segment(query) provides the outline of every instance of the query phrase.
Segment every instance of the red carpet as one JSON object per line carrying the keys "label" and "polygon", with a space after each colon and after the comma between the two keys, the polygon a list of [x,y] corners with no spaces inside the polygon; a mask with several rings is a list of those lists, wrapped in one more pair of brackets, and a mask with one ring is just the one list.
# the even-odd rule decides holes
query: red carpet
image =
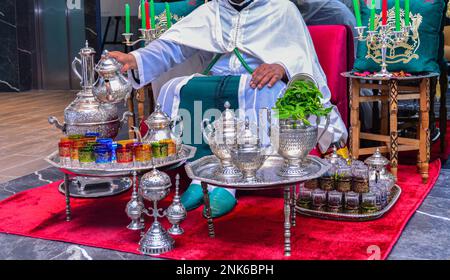
{"label": "red carpet", "polygon": [[[134,253],[138,253],[139,233],[127,230],[128,219],[124,210],[131,193],[104,199],[72,199],[73,220],[65,223],[65,199],[57,190],[57,182],[42,187],[19,193],[0,202],[0,232],[61,241]],[[200,208],[188,214],[188,218],[182,225],[186,233],[182,236],[176,238],[176,250],[161,256],[165,258],[198,260],[203,259],[286,259],[283,255],[283,217],[281,196],[273,197],[263,193],[253,192],[252,195],[241,195],[238,206],[233,213],[215,221],[217,238],[208,238],[206,221],[202,217]],[[437,179],[440,169],[440,161],[435,161],[430,166],[430,183],[422,186],[420,177],[412,166],[401,166],[399,170],[399,184],[403,189],[403,193],[397,205],[384,218],[374,221],[361,223],[326,221],[301,216],[297,218],[297,227],[292,230],[292,256],[288,259],[349,259],[364,260],[369,258],[368,247],[374,245],[379,247],[382,259],[386,258],[410,217],[419,206]],[[167,202],[162,204],[167,207]]]}

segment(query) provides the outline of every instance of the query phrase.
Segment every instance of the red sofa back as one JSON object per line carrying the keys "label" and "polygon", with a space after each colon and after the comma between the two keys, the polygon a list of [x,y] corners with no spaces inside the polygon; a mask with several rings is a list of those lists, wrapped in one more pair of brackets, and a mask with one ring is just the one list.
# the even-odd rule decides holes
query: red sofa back
{"label": "red sofa back", "polygon": [[349,27],[341,25],[323,25],[319,26],[308,26],[315,48],[320,63],[325,73],[330,90],[332,95],[331,99],[332,103],[336,105],[345,123],[347,124],[349,108],[348,107],[348,97],[347,80],[339,74],[343,72],[350,71],[353,66],[354,56],[353,34]]}

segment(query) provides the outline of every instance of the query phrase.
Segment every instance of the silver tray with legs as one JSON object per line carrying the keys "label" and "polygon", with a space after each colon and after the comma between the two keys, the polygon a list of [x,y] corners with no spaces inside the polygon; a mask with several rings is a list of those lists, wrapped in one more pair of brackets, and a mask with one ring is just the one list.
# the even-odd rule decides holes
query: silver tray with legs
{"label": "silver tray with legs", "polygon": [[[92,168],[84,167],[71,167],[60,164],[58,150],[52,153],[45,159],[49,164],[61,170],[66,176],[71,175],[76,177],[67,180],[70,196],[78,198],[98,198],[117,195],[126,191],[132,187],[132,181],[125,176],[131,176],[134,172],[141,173],[153,169],[153,167],[159,168],[167,168],[183,164],[188,160],[194,157],[196,152],[196,148],[188,145],[182,145],[180,152],[174,157],[155,162],[155,165],[150,164],[142,166],[136,166],[124,168],[117,167],[109,168],[100,168],[96,167]],[[58,188],[61,193],[65,193],[65,187],[63,181]]]}
{"label": "silver tray with legs", "polygon": [[302,176],[294,177],[285,177],[278,175],[280,169],[283,165],[285,161],[282,157],[275,155],[273,156],[269,156],[260,169],[256,173],[257,180],[251,182],[243,181],[241,177],[235,178],[228,178],[221,176],[217,176],[217,171],[221,168],[219,159],[214,156],[207,156],[192,162],[186,164],[186,171],[188,176],[192,179],[196,179],[208,184],[231,188],[251,190],[264,189],[277,188],[281,185],[295,184],[301,182],[314,179],[320,177],[328,171],[331,166],[327,161],[315,156],[309,156],[302,162]]}
{"label": "silver tray with legs", "polygon": [[95,167],[73,167],[62,165],[61,166],[58,151],[54,152],[46,158],[46,161],[53,166],[63,170],[80,176],[93,177],[108,177],[128,175],[135,171],[144,171],[152,169],[156,167],[157,169],[174,165],[179,163],[183,163],[190,159],[194,157],[197,148],[190,146],[186,145],[182,145],[181,149],[177,155],[160,161],[155,161],[155,164],[149,163],[148,165],[140,166],[136,166],[123,168],[119,167],[109,167],[105,168]]}
{"label": "silver tray with legs", "polygon": [[391,198],[388,204],[381,210],[373,213],[363,214],[336,213],[327,212],[323,211],[318,211],[300,207],[296,204],[296,209],[297,213],[308,216],[318,218],[331,220],[346,221],[356,221],[354,222],[368,221],[378,219],[391,210],[391,209],[397,202],[402,192],[401,188],[397,185],[395,185],[392,190]]}

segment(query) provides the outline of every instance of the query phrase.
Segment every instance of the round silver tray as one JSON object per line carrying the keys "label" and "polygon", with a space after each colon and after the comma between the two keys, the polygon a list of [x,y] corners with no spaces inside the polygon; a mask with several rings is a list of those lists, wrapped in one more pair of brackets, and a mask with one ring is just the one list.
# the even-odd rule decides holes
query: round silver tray
{"label": "round silver tray", "polygon": [[[132,183],[131,179],[127,177],[117,178],[95,178],[89,177],[89,181],[84,190],[80,188],[80,186],[76,179],[69,182],[69,192],[71,197],[80,198],[96,198],[107,197],[117,195],[127,191],[132,187]],[[65,193],[64,185],[64,181],[59,184],[58,190],[62,193]]]}
{"label": "round silver tray", "polygon": [[62,165],[60,163],[58,151],[54,152],[45,159],[48,163],[55,167],[59,168],[64,173],[82,176],[91,177],[109,177],[129,175],[134,171],[144,171],[149,170],[155,167],[157,168],[161,168],[183,163],[190,159],[194,157],[196,152],[196,148],[191,146],[186,145],[182,145],[182,148],[176,157],[177,158],[167,159],[166,161],[160,162],[154,165],[150,164],[146,166],[133,167],[123,168],[88,168],[78,167],[74,168]]}
{"label": "round silver tray", "polygon": [[187,174],[191,179],[196,180],[213,185],[237,189],[250,190],[277,188],[291,184],[295,184],[301,182],[314,179],[322,176],[331,166],[328,162],[315,156],[308,156],[304,163],[304,167],[305,175],[300,177],[282,177],[277,174],[284,163],[284,159],[279,156],[271,156],[266,160],[264,164],[257,172],[257,181],[253,182],[244,182],[241,178],[231,179],[227,179],[216,175],[221,167],[219,160],[214,156],[205,156],[193,162],[187,163],[185,167]]}
{"label": "round silver tray", "polygon": [[323,211],[319,211],[303,208],[296,205],[296,209],[297,213],[308,216],[318,218],[331,220],[346,221],[367,221],[374,220],[380,218],[385,214],[395,205],[399,198],[402,191],[398,185],[394,185],[392,197],[390,201],[386,207],[380,211],[374,213],[366,214],[359,214],[337,213],[332,213]]}

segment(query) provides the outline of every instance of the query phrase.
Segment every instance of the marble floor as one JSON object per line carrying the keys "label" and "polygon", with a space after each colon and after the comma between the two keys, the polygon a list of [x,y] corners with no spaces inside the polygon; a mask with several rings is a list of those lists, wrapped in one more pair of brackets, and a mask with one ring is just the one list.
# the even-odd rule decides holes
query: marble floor
{"label": "marble floor", "polygon": [[[47,164],[43,161],[43,157],[55,149],[60,132],[47,124],[47,117],[51,114],[61,119],[64,108],[75,97],[73,92],[32,92],[12,95],[0,93],[0,201],[16,193],[61,179],[61,173],[54,168],[48,168]],[[438,181],[428,196],[409,222],[397,243],[389,256],[390,260],[405,259],[450,259],[450,239],[448,235],[450,227],[450,161],[444,165]],[[60,259],[83,260],[127,259],[140,260],[153,258],[137,255],[61,242],[37,239],[5,234],[0,234],[0,259]],[[127,130],[122,130],[120,134],[125,134]],[[35,138],[35,143],[27,141]],[[28,110],[25,105],[29,106]]]}

